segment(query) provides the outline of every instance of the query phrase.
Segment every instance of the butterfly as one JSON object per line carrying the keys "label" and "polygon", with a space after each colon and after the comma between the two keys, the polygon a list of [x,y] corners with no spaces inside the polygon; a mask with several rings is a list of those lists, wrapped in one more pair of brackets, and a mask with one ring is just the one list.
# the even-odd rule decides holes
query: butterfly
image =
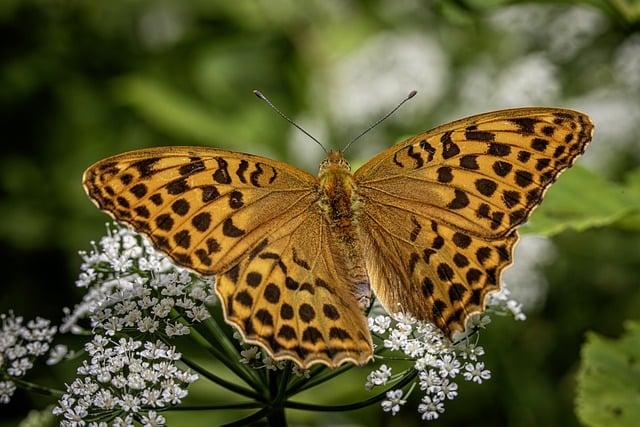
{"label": "butterfly", "polygon": [[238,328],[246,342],[260,345],[274,360],[288,359],[305,368],[320,362],[333,368],[345,362],[364,364],[373,358],[372,340],[363,311],[373,293],[388,313],[408,313],[420,320],[432,322],[448,336],[463,331],[470,316],[483,311],[489,294],[500,289],[500,273],[511,264],[518,226],[525,222],[559,174],[572,165],[591,140],[593,124],[587,115],[574,111],[554,108],[520,108],[475,115],[421,133],[385,149],[353,173],[341,151],[331,151],[320,165],[317,177],[285,163],[258,156],[213,148],[180,146],[133,151],[101,160],[87,169],[82,179],[85,190],[98,207],[147,237],[176,263],[202,275],[216,275],[215,287],[226,321]]}

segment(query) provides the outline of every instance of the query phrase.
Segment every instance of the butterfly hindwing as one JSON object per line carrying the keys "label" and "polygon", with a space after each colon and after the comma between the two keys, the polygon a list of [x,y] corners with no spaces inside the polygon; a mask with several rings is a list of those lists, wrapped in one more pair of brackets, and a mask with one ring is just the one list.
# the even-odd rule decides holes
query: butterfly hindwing
{"label": "butterfly hindwing", "polygon": [[469,314],[483,309],[486,294],[499,288],[501,271],[511,263],[512,250],[517,238],[516,227],[526,221],[533,209],[540,204],[545,191],[584,150],[591,139],[593,125],[586,115],[574,111],[545,108],[524,108],[477,115],[435,128],[399,143],[379,154],[360,168],[354,175],[361,200],[361,232],[366,248],[364,252],[373,290],[389,311],[404,311],[434,322],[449,334],[462,329]]}
{"label": "butterfly hindwing", "polygon": [[105,159],[90,167],[84,174],[83,183],[87,192],[97,205],[118,220],[129,224],[152,240],[154,244],[179,264],[207,275],[221,271],[241,257],[272,231],[304,212],[318,198],[314,189],[316,178],[307,173],[277,161],[241,153],[198,147],[171,147],[130,152]]}
{"label": "butterfly hindwing", "polygon": [[245,259],[218,277],[216,290],[224,303],[225,317],[240,328],[246,341],[266,347],[273,358],[297,360],[306,367],[316,363],[337,366],[346,361],[364,365],[372,356],[372,344],[365,317],[354,296],[350,291],[350,286],[339,273],[343,268],[342,259],[331,250],[333,236],[328,226],[319,213],[310,212],[299,216],[267,237]]}

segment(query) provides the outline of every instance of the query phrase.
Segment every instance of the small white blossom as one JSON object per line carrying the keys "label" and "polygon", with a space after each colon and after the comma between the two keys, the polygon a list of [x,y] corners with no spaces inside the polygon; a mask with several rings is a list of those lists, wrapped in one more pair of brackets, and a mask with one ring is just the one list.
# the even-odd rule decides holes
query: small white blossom
{"label": "small white blossom", "polygon": [[308,369],[301,368],[294,364],[293,368],[292,369],[292,373],[296,376],[306,378],[310,378],[310,370]]}
{"label": "small white blossom", "polygon": [[272,358],[267,354],[263,352],[262,359],[265,368],[269,370],[281,370],[285,368],[286,366],[286,361],[282,360],[276,360]]}
{"label": "small white blossom", "polygon": [[370,390],[374,387],[386,384],[388,380],[391,376],[391,368],[384,364],[377,369],[373,371],[368,375],[367,380],[364,387],[368,390]]}
{"label": "small white blossom", "polygon": [[387,399],[382,401],[381,405],[384,412],[391,412],[392,415],[396,415],[399,411],[401,406],[405,404],[407,401],[402,399],[403,395],[402,389],[398,389],[396,390],[388,391],[386,394]]}
{"label": "small white blossom", "polygon": [[445,354],[443,357],[436,362],[438,367],[440,370],[440,376],[444,377],[448,376],[452,378],[456,376],[460,372],[460,368],[461,364],[453,355],[449,354]]}
{"label": "small white blossom", "polygon": [[261,355],[259,349],[260,351],[259,347],[255,346],[252,346],[247,349],[241,351],[240,353],[242,357],[240,360],[241,363],[246,364],[250,364],[254,362],[259,360]]}
{"label": "small white blossom", "polygon": [[407,336],[402,332],[396,329],[393,329],[388,339],[385,339],[383,344],[385,348],[392,350],[399,350],[405,346],[407,340]]}
{"label": "small white blossom", "polygon": [[442,378],[436,370],[431,369],[426,372],[420,372],[419,377],[419,381],[420,389],[429,392],[427,393],[435,394],[440,391],[440,387],[443,382]]}
{"label": "small white blossom", "polygon": [[464,378],[468,381],[472,381],[481,384],[484,380],[488,380],[491,376],[491,371],[484,369],[484,362],[479,362],[474,365],[470,363],[466,364],[465,367]]}
{"label": "small white blossom", "polygon": [[457,396],[458,385],[454,382],[450,382],[449,379],[444,379],[439,386],[439,390],[437,391],[436,396],[439,400],[443,400],[447,399],[452,400]]}
{"label": "small white blossom", "polygon": [[145,427],[158,427],[166,425],[166,420],[163,416],[158,414],[154,411],[150,411],[147,415],[142,417],[141,424]]}
{"label": "small white blossom", "polygon": [[58,344],[51,349],[49,353],[49,357],[46,362],[47,365],[56,365],[69,355],[69,350],[67,346],[63,344]]}
{"label": "small white blossom", "polygon": [[418,412],[422,414],[422,419],[428,421],[437,419],[441,413],[445,412],[444,405],[437,399],[432,398],[429,396],[424,396],[421,403],[418,407]]}
{"label": "small white blossom", "polygon": [[16,389],[16,387],[14,383],[10,381],[0,381],[0,404],[7,404],[10,400],[14,393]]}
{"label": "small white blossom", "polygon": [[375,318],[368,318],[369,328],[372,332],[378,334],[384,334],[390,326],[391,322],[391,318],[389,316],[381,315],[376,316]]}

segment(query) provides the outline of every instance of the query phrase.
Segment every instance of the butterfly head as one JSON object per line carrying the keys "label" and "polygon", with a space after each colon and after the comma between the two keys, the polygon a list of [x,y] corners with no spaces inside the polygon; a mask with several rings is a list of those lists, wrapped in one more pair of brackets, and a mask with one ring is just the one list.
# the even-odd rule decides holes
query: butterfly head
{"label": "butterfly head", "polygon": [[344,157],[341,151],[337,151],[331,150],[326,158],[320,164],[319,171],[319,175],[322,175],[327,172],[332,172],[343,171],[350,172],[351,168],[349,163]]}

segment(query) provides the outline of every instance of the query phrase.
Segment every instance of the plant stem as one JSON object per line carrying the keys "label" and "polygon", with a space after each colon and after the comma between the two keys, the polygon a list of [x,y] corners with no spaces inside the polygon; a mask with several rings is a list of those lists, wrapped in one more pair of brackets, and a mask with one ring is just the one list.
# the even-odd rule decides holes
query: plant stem
{"label": "plant stem", "polygon": [[374,404],[384,399],[388,391],[404,387],[406,385],[414,379],[417,374],[417,370],[411,368],[403,377],[402,379],[377,395],[370,398],[364,401],[349,404],[341,405],[328,406],[289,401],[285,403],[285,406],[289,408],[303,410],[328,412],[347,411],[358,409]]}
{"label": "plant stem", "polygon": [[[215,322],[213,318],[209,318],[202,322],[202,323],[206,329],[213,337],[215,342],[222,347],[222,351],[227,355],[227,357],[233,360],[237,360],[238,352],[233,344],[219,326]],[[249,368],[243,365],[236,365],[239,370],[243,372],[247,379],[256,385],[260,391],[265,392],[265,387],[263,387],[263,383],[257,374],[255,370]]]}
{"label": "plant stem", "polygon": [[240,403],[221,404],[217,405],[213,404],[207,405],[185,405],[176,407],[172,407],[164,409],[159,409],[159,411],[196,411],[211,410],[234,409],[241,409],[262,408],[265,406],[261,403],[255,402],[242,402]]}
{"label": "plant stem", "polygon": [[288,372],[291,368],[287,365],[281,375],[280,375],[279,371],[268,371],[270,398],[271,403],[267,417],[269,426],[274,427],[287,427],[286,418],[283,399],[284,395],[283,389],[286,390],[286,385],[282,385],[288,381]]}
{"label": "plant stem", "polygon": [[248,416],[230,423],[224,425],[221,427],[237,427],[244,426],[248,425],[265,417],[268,411],[268,408],[262,408],[262,409]]}
{"label": "plant stem", "polygon": [[287,391],[287,396],[292,396],[307,389],[311,388],[318,385],[330,380],[336,376],[341,374],[349,370],[355,366],[352,364],[347,364],[335,369],[324,375],[313,377],[306,381],[301,383],[296,384]]}
{"label": "plant stem", "polygon": [[43,386],[33,383],[19,379],[13,378],[8,379],[13,382],[17,386],[23,389],[36,393],[57,398],[61,397],[65,393],[61,390]]}
{"label": "plant stem", "polygon": [[223,379],[223,378],[217,376],[198,364],[183,356],[181,359],[184,363],[192,369],[211,381],[229,390],[242,395],[259,401],[263,401],[263,397],[253,391],[236,384]]}
{"label": "plant stem", "polygon": [[227,355],[220,350],[210,344],[208,340],[201,335],[199,331],[192,326],[189,336],[202,347],[204,348],[247,384],[257,392],[263,392],[262,383],[256,381],[250,376],[246,374],[245,370],[241,367],[239,362],[234,362],[228,359]]}

